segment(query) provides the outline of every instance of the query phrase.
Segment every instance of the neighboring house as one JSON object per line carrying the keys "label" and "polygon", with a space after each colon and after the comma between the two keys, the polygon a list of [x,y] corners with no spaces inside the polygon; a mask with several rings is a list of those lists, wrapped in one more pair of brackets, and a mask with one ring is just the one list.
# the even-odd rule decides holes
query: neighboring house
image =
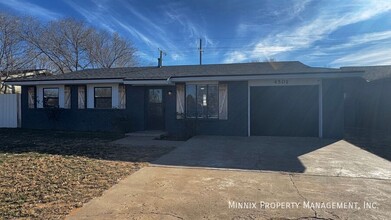
{"label": "neighboring house", "polygon": [[10,94],[21,93],[21,90],[20,86],[10,85],[5,85],[4,82],[6,80],[16,80],[20,78],[27,78],[39,75],[46,75],[44,76],[51,75],[51,74],[48,70],[44,69],[30,69],[26,70],[20,70],[10,71],[6,73],[0,74],[3,77],[0,77],[0,94]]}
{"label": "neighboring house", "polygon": [[[250,135],[283,136],[343,137],[344,133],[346,110],[344,106],[346,96],[345,85],[351,82],[365,83],[365,69],[343,68],[339,69],[311,67],[296,61],[290,62],[277,62],[173,66],[153,67],[140,67],[84,70],[60,75],[42,76],[7,81],[9,85],[22,85],[22,128],[77,130],[93,131],[91,130],[110,131],[122,129],[129,131],[156,130],[164,130],[173,135],[189,135],[193,134],[250,136]],[[53,114],[57,117],[48,117]]]}

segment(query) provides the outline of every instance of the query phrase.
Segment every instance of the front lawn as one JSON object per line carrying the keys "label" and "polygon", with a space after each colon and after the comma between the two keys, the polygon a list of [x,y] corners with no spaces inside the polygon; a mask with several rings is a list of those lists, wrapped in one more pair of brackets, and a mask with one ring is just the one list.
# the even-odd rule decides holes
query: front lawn
{"label": "front lawn", "polygon": [[19,218],[62,219],[73,209],[82,205],[94,197],[100,196],[104,190],[109,188],[123,178],[145,166],[151,161],[172,150],[174,148],[164,147],[131,147],[110,145],[108,142],[122,137],[122,134],[100,133],[69,132],[10,129],[0,129],[0,219]]}

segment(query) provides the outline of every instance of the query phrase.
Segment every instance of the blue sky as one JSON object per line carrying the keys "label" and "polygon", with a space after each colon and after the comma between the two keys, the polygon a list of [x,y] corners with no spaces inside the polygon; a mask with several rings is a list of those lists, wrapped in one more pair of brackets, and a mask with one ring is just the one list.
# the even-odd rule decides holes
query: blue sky
{"label": "blue sky", "polygon": [[137,54],[140,60],[140,65],[157,65],[158,48],[165,50],[164,65],[199,64],[198,42],[202,37],[204,50],[202,63],[227,63],[261,61],[272,59],[280,61],[291,60],[298,60],[312,66],[335,67],[354,65],[374,65],[391,64],[391,0],[369,0],[356,1],[350,0],[300,0],[295,1],[277,0],[199,0],[195,1],[143,0],[5,0],[0,3],[0,10],[7,12],[33,16],[45,21],[67,17],[73,17],[84,20],[92,25],[110,32],[114,31],[131,40],[138,51]]}

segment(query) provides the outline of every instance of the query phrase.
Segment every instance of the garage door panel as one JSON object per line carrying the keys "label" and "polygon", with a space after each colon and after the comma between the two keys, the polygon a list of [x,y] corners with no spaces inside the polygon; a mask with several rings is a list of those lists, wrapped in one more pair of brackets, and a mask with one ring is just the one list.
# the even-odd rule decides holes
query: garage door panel
{"label": "garage door panel", "polygon": [[279,87],[265,86],[260,87],[251,87],[251,108],[250,112],[251,116],[251,135],[268,136],[318,136],[318,86],[283,86]]}

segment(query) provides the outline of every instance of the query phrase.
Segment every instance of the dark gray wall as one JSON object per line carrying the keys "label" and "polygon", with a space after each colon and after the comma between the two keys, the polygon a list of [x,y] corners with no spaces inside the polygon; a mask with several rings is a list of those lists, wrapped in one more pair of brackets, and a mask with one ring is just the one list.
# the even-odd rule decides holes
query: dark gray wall
{"label": "dark gray wall", "polygon": [[391,100],[390,96],[391,92],[391,78],[386,78],[368,82],[362,79],[350,80],[345,83],[346,96],[345,118],[345,129],[356,128],[363,128],[372,131],[382,131],[391,134]]}
{"label": "dark gray wall", "polygon": [[[127,98],[127,109],[77,109],[77,86],[72,86],[72,109],[61,109],[59,115],[58,120],[52,120],[48,118],[48,110],[44,109],[28,109],[27,96],[27,86],[22,86],[22,128],[28,128],[70,130],[93,131],[138,131],[146,129],[145,118],[147,117],[146,110],[145,96],[147,87],[139,86],[126,86]],[[165,130],[173,135],[180,136],[191,134],[194,135],[220,135],[247,136],[248,104],[248,83],[244,81],[239,81],[235,82],[226,82],[228,86],[228,120],[192,120],[176,119],[176,91],[175,86],[162,87],[163,91],[163,97],[165,101]],[[342,137],[344,125],[344,110],[343,85],[341,81],[333,80],[323,80],[323,91],[324,137]],[[171,91],[171,95],[167,94]]]}
{"label": "dark gray wall", "polygon": [[344,87],[343,80],[337,79],[322,79],[323,93],[323,138],[342,138],[344,135]]}
{"label": "dark gray wall", "polygon": [[121,131],[142,130],[144,127],[144,110],[143,112],[144,90],[142,87],[135,87],[127,86],[127,109],[78,109],[77,102],[77,86],[71,86],[71,109],[56,109],[57,119],[51,118],[49,117],[53,114],[52,110],[44,109],[28,109],[27,86],[22,86],[22,102],[21,106],[22,116],[22,128],[46,129],[69,130],[92,131]]}

